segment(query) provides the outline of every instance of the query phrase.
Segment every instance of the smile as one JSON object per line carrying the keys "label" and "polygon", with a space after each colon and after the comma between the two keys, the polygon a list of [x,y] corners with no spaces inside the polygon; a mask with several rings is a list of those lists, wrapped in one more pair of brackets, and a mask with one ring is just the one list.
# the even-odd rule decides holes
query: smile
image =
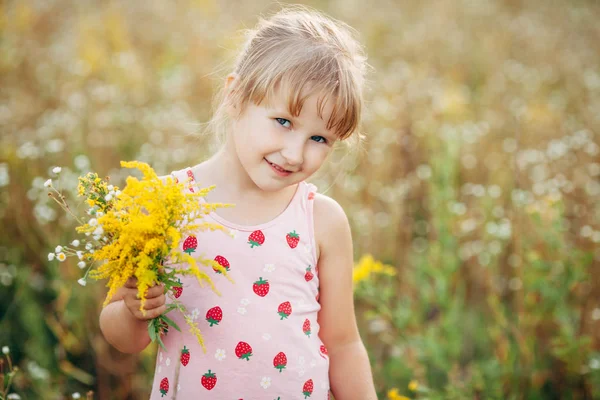
{"label": "smile", "polygon": [[274,171],[280,176],[289,176],[292,172],[293,171],[289,171],[282,168],[276,164],[272,163],[265,158],[264,160],[270,165],[273,170]]}

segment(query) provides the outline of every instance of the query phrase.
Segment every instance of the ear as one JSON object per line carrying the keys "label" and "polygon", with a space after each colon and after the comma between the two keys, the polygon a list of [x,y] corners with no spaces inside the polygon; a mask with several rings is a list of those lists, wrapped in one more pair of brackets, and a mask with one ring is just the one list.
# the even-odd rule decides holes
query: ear
{"label": "ear", "polygon": [[239,114],[238,106],[234,103],[232,93],[237,87],[239,83],[239,75],[236,73],[230,73],[225,79],[225,88],[224,86],[225,94],[225,101],[228,103],[227,110],[230,115],[231,116]]}

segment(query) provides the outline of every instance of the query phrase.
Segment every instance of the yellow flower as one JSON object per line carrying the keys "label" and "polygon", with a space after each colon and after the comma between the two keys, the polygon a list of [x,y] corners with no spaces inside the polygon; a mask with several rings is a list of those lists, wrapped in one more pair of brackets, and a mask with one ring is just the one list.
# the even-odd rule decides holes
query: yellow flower
{"label": "yellow flower", "polygon": [[415,391],[417,390],[419,385],[417,381],[415,380],[411,380],[409,383],[408,388],[409,390],[414,392]]}
{"label": "yellow flower", "polygon": [[381,274],[385,275],[392,276],[396,275],[396,270],[391,266],[383,264],[379,261],[376,261],[371,254],[365,254],[359,261],[355,266],[353,270],[353,282],[356,283],[369,279],[372,274]]}
{"label": "yellow flower", "polygon": [[[129,277],[135,276],[138,281],[138,292],[141,300],[140,309],[143,313],[147,290],[155,284],[172,278],[173,274],[195,275],[201,286],[206,283],[216,292],[216,288],[208,274],[198,268],[197,261],[209,267],[214,265],[213,260],[197,260],[187,254],[182,254],[179,249],[182,238],[197,230],[227,230],[218,224],[202,222],[207,206],[212,210],[229,205],[222,204],[204,204],[198,199],[208,193],[209,189],[201,189],[194,193],[183,191],[184,183],[176,183],[171,177],[162,181],[148,164],[137,162],[121,162],[122,167],[136,168],[142,172],[144,178],[140,180],[132,176],[128,177],[126,187],[116,196],[108,196],[111,192],[115,193],[119,189],[109,185],[95,174],[91,173],[79,179],[78,192],[87,198],[88,204],[100,212],[90,225],[89,222],[77,227],[78,231],[84,233],[92,232],[101,227],[108,241],[88,257],[104,262],[88,274],[95,279],[108,279],[108,292],[104,305],[108,303],[119,287],[123,286]],[[196,324],[190,318],[184,318],[202,346],[202,337]],[[188,264],[188,268],[182,269],[171,266],[182,262]],[[161,263],[167,259],[171,260],[167,266]],[[225,269],[222,273],[230,280]]]}
{"label": "yellow flower", "polygon": [[399,394],[399,392],[397,388],[392,388],[394,389],[389,390],[387,394],[387,399],[390,400],[410,400],[409,398]]}

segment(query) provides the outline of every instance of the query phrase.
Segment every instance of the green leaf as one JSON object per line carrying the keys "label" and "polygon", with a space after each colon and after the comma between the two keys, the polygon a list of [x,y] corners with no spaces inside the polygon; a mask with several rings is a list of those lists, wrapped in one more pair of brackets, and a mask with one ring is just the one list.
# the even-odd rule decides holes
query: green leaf
{"label": "green leaf", "polygon": [[167,351],[166,347],[165,347],[163,342],[160,336],[160,334],[157,338],[158,341],[160,345],[163,349],[163,350]]}
{"label": "green leaf", "polygon": [[168,325],[172,326],[177,330],[180,332],[182,332],[181,331],[177,324],[165,315],[163,314],[160,318],[164,319],[164,321],[166,321]]}
{"label": "green leaf", "polygon": [[149,321],[148,326],[148,332],[152,342],[156,342],[157,336],[156,328],[155,319],[153,319]]}

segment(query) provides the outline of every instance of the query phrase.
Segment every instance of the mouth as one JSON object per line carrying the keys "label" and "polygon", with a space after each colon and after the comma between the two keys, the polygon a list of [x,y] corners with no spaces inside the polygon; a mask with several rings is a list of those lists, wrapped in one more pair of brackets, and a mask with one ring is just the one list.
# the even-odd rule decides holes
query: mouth
{"label": "mouth", "polygon": [[292,171],[286,170],[281,167],[278,165],[271,162],[265,158],[264,159],[272,168],[278,175],[283,176],[287,176],[294,172]]}

